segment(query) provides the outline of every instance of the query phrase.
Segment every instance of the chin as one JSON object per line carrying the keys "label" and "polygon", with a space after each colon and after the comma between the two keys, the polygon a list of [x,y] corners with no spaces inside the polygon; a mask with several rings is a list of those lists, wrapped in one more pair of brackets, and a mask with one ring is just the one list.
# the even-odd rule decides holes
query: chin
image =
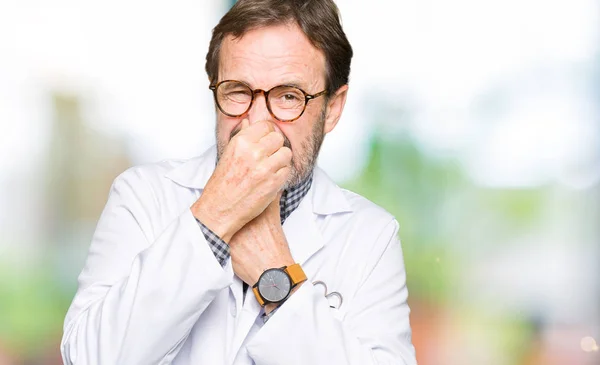
{"label": "chin", "polygon": [[286,190],[294,186],[299,184],[302,180],[298,175],[294,173],[290,173],[284,185],[283,184],[283,189]]}
{"label": "chin", "polygon": [[283,189],[288,189],[296,185],[300,184],[303,180],[307,178],[308,176],[312,171],[314,167],[315,166],[311,166],[308,170],[299,170],[295,167],[293,167],[289,174],[287,179],[283,187]]}

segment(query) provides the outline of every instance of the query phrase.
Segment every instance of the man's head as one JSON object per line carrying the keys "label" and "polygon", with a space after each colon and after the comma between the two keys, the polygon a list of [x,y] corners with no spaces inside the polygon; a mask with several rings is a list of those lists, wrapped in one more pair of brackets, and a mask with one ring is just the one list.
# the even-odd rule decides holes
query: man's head
{"label": "man's head", "polygon": [[[242,120],[246,118],[252,123],[263,120],[269,121],[284,137],[286,145],[292,149],[293,154],[291,175],[286,185],[295,185],[312,171],[325,134],[334,129],[341,115],[346,98],[352,53],[352,49],[340,25],[338,9],[332,0],[239,0],[214,29],[207,56],[206,69],[211,85],[217,85],[226,80],[236,80],[245,83],[252,90],[260,89],[266,91],[280,85],[294,85],[308,96],[317,96],[307,102],[286,93],[278,94],[276,89],[269,94],[271,110],[267,107],[265,94],[257,93],[250,108],[244,114],[245,107],[237,111],[217,109],[217,136],[218,157],[229,141],[240,130]],[[289,103],[291,99],[300,103],[296,110],[300,111],[305,103],[305,108],[301,116],[291,122],[281,121],[291,119],[275,105],[277,99]]]}

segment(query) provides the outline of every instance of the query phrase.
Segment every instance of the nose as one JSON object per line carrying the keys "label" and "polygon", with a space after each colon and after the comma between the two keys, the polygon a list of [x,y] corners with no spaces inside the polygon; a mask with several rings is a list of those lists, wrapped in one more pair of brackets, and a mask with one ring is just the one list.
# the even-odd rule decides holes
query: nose
{"label": "nose", "polygon": [[275,122],[275,120],[268,110],[265,94],[262,90],[258,90],[255,94],[253,103],[249,111],[247,117],[249,120],[250,124],[252,124],[262,120],[266,120],[268,121]]}

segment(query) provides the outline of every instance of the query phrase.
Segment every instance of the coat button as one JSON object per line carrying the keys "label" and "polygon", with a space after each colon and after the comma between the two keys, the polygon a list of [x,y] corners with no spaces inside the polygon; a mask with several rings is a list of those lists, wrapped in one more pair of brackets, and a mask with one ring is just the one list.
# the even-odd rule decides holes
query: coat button
{"label": "coat button", "polygon": [[230,312],[233,317],[236,317],[237,312],[236,308],[236,304],[234,303],[230,305]]}

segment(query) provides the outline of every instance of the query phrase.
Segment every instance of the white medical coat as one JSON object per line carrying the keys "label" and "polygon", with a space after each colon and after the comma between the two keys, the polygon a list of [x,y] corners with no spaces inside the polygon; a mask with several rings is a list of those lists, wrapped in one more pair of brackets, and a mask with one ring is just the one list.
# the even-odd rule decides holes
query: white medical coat
{"label": "white medical coat", "polygon": [[[234,275],[230,259],[224,268],[217,261],[190,210],[214,170],[217,150],[212,147],[201,156],[187,160],[170,160],[130,168],[115,179],[92,240],[85,266],[79,277],[78,290],[66,316],[61,351],[65,364],[121,365],[154,364],[192,365],[367,364],[416,364],[411,338],[405,271],[400,243],[397,237],[398,223],[389,213],[361,196],[340,188],[319,168],[315,169],[312,187],[297,209],[285,221],[283,228],[294,260],[302,265],[309,279],[279,309],[266,324],[261,323],[260,306],[250,290],[242,302],[242,281]],[[340,307],[336,296],[325,298],[324,287],[312,283],[318,280],[325,282],[329,292],[338,291],[344,298]]]}

